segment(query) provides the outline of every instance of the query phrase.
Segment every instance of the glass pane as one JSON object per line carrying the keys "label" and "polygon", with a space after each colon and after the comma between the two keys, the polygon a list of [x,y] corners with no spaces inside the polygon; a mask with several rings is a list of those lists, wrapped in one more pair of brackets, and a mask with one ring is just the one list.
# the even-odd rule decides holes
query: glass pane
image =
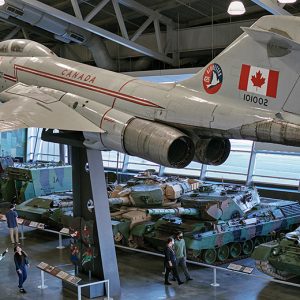
{"label": "glass pane", "polygon": [[156,172],[158,172],[160,166],[159,165],[147,160],[137,157],[133,156],[129,156],[128,165],[127,169],[130,170],[139,171],[143,171],[149,169],[155,169]]}
{"label": "glass pane", "polygon": [[233,180],[242,181],[246,181],[247,177],[247,175],[233,174],[228,173],[206,172],[206,179],[220,179]]}
{"label": "glass pane", "polygon": [[187,176],[192,176],[196,178],[199,178],[200,176],[200,170],[195,170],[186,168],[182,169],[170,168],[165,168],[164,174],[166,175],[170,175]]}
{"label": "glass pane", "polygon": [[300,178],[300,156],[287,155],[273,154],[264,154],[258,153],[256,156],[253,175],[260,176],[267,176],[280,178],[284,179],[288,179],[299,180]]}
{"label": "glass pane", "polygon": [[244,140],[236,140],[232,139],[230,140],[231,144],[231,150],[248,151],[250,151],[251,153],[253,143],[252,141]]}
{"label": "glass pane", "polygon": [[167,168],[167,166],[164,170],[164,174],[169,175],[175,175],[182,176],[180,175],[187,176],[192,176],[198,178],[200,177],[201,170],[202,166],[202,164],[197,162],[191,162],[188,166],[183,169],[171,168]]}
{"label": "glass pane", "polygon": [[249,162],[251,154],[250,152],[239,152],[231,151],[231,152],[228,158],[224,164],[217,166],[210,166],[212,165],[207,166],[207,171],[221,172],[232,173],[247,174],[248,170]]}
{"label": "glass pane", "polygon": [[[103,166],[109,168],[113,169],[117,169],[117,162],[115,161],[109,161],[103,160]],[[120,171],[123,167],[123,163],[119,162],[118,167],[118,168]]]}
{"label": "glass pane", "polygon": [[24,129],[19,129],[19,130],[3,132],[0,133],[0,155],[4,157],[5,156],[20,157],[21,159],[25,159],[24,154],[25,156],[26,135],[26,130]]}
{"label": "glass pane", "polygon": [[114,151],[101,151],[103,160],[115,161],[116,162],[119,154],[119,162],[123,162],[124,158],[124,154],[120,152]]}
{"label": "glass pane", "polygon": [[144,171],[148,169],[153,169],[156,171],[154,172],[159,172],[159,165],[143,164],[139,164],[129,163],[128,166],[128,171]]}
{"label": "glass pane", "polygon": [[[103,163],[104,167],[113,168],[117,169],[115,168],[121,169],[123,168],[124,154],[116,151],[102,151],[102,153]],[[118,165],[117,163],[118,160]]]}
{"label": "glass pane", "polygon": [[299,185],[299,180],[286,179],[282,179],[267,177],[253,176],[253,178],[252,179],[255,184],[258,183],[265,183],[276,184],[290,186],[294,186],[298,187]]}

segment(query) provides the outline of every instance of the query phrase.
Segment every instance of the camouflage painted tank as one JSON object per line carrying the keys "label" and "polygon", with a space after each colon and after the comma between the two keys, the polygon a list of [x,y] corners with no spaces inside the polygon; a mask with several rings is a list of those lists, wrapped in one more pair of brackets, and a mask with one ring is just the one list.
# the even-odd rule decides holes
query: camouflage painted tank
{"label": "camouflage painted tank", "polygon": [[146,209],[153,207],[164,207],[168,208],[181,206],[177,199],[180,199],[184,193],[189,192],[199,187],[200,182],[198,180],[188,179],[161,178],[147,173],[142,173],[128,182],[125,186],[118,186],[110,195],[109,201],[110,205],[114,236],[116,242],[127,244],[132,247],[136,247],[137,243],[131,238],[131,232],[135,226],[142,224],[146,224],[151,220],[151,216],[146,214]]}
{"label": "camouflage painted tank", "polygon": [[61,229],[63,227],[68,227],[68,224],[70,224],[73,217],[73,198],[71,192],[67,193],[57,193],[30,199],[16,206],[16,209],[19,217],[32,221],[43,223],[49,227],[57,229]]}
{"label": "camouflage painted tank", "polygon": [[300,227],[292,232],[288,233],[280,238],[276,240],[266,243],[257,246],[252,254],[252,258],[256,259],[256,266],[258,270],[266,274],[278,279],[283,280],[287,280],[291,278],[291,277],[300,276]]}
{"label": "camouflage painted tank", "polygon": [[168,237],[175,234],[179,230],[183,232],[187,248],[188,258],[194,260],[199,260],[209,264],[220,263],[250,255],[255,246],[271,238],[274,232],[278,233],[289,229],[296,224],[300,224],[300,203],[289,201],[271,201],[267,200],[261,201],[255,188],[251,188],[235,185],[208,185],[200,188],[200,192],[184,195],[181,199],[182,208],[166,209],[148,209],[147,213],[153,218],[160,217],[156,222],[150,222],[136,226],[131,232],[132,238],[140,247],[152,246],[159,250],[162,250]]}

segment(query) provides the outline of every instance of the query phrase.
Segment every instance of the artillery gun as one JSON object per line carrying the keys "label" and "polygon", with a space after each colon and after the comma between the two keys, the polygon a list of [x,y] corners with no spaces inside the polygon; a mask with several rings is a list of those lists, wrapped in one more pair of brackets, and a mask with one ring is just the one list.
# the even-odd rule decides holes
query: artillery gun
{"label": "artillery gun", "polygon": [[51,194],[57,192],[64,192],[72,190],[72,167],[69,165],[63,165],[59,163],[25,163],[23,164],[19,164],[15,166],[8,166],[5,170],[5,175],[1,182],[1,191],[4,201],[7,202],[15,201],[19,203],[32,198]]}
{"label": "artillery gun", "polygon": [[300,226],[297,229],[291,232],[284,235],[280,238],[274,241],[267,243],[262,244],[256,247],[251,257],[256,260],[256,266],[258,270],[277,279],[283,280],[287,280],[293,277],[300,275]]}
{"label": "artillery gun", "polygon": [[197,261],[203,261],[209,264],[222,263],[248,256],[252,253],[254,247],[272,238],[273,234],[288,230],[300,222],[300,206],[298,202],[286,201],[272,201],[268,199],[261,201],[255,188],[233,185],[213,185],[199,188],[201,191],[189,193],[181,197],[181,208],[165,209],[148,209],[147,214],[153,218],[160,217],[157,221],[153,220],[147,223],[136,226],[131,233],[133,238],[140,247],[150,246],[162,251],[168,237],[172,236],[178,231],[183,231],[186,244],[188,258]]}

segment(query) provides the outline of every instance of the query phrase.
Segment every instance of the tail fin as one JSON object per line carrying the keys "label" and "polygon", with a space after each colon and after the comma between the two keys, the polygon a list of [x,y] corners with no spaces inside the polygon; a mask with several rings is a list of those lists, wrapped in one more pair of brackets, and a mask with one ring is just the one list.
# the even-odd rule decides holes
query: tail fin
{"label": "tail fin", "polygon": [[266,16],[261,18],[249,28],[242,28],[245,32],[230,45],[209,64],[193,77],[178,83],[187,88],[205,93],[207,98],[220,103],[226,101],[227,104],[235,105],[242,102],[246,105],[259,106],[262,108],[278,112],[282,110],[295,113],[300,114],[300,101],[298,100],[300,92],[300,83],[299,79],[300,71],[300,37],[299,33],[300,25],[300,18],[288,16]]}

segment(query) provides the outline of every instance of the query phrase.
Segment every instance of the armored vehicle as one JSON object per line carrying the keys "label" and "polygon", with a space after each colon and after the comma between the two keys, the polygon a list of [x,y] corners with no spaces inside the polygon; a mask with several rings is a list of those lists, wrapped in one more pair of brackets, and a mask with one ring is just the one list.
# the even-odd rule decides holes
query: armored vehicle
{"label": "armored vehicle", "polygon": [[146,214],[146,208],[163,207],[167,208],[180,206],[180,202],[177,201],[182,197],[182,195],[198,188],[200,183],[198,180],[190,179],[168,178],[161,178],[148,173],[140,174],[131,180],[124,186],[117,186],[115,190],[110,194],[109,200],[115,241],[125,243],[132,247],[136,247],[138,245],[131,239],[131,230],[137,225],[142,223],[144,224],[151,220],[151,216]]}
{"label": "armored vehicle", "polygon": [[300,226],[297,229],[283,236],[276,240],[266,243],[257,246],[252,254],[252,258],[256,259],[256,266],[258,270],[266,274],[278,279],[283,280],[287,280],[291,278],[291,277],[300,276]]}
{"label": "armored vehicle", "polygon": [[[181,197],[181,208],[163,209],[148,209],[147,214],[153,218],[150,222],[138,225],[131,230],[132,239],[141,247],[153,246],[157,249],[162,250],[168,237],[179,231],[183,231],[189,259],[203,261],[209,264],[222,263],[250,255],[256,245],[272,238],[273,234],[289,229],[295,224],[300,224],[300,203],[289,201],[273,201],[267,200],[261,201],[255,188],[251,188],[235,185],[208,185],[203,187],[197,192],[190,193]],[[155,216],[159,217],[158,221],[153,220]]]}
{"label": "armored vehicle", "polygon": [[67,226],[70,222],[68,219],[72,218],[73,214],[73,198],[71,192],[67,192],[65,193],[59,193],[51,194],[46,196],[42,196],[30,199],[16,206],[16,209],[19,217],[25,219],[36,222],[43,223],[49,227],[57,229],[61,229],[63,226]]}
{"label": "armored vehicle", "polygon": [[58,163],[27,163],[25,164],[20,164],[16,166],[11,166],[6,168],[5,173],[6,175],[1,184],[1,189],[3,197],[6,202],[16,201],[20,203],[26,200],[36,197],[46,195],[57,192],[63,192],[72,190],[72,167],[68,165],[62,165]]}
{"label": "armored vehicle", "polygon": [[195,179],[185,179],[176,177],[159,177],[152,174],[151,170],[149,170],[140,173],[131,179],[124,185],[118,185],[109,195],[109,199],[110,207],[113,208],[119,206],[151,207],[164,206],[170,206],[176,202],[185,193],[198,189],[200,185],[200,181]]}

